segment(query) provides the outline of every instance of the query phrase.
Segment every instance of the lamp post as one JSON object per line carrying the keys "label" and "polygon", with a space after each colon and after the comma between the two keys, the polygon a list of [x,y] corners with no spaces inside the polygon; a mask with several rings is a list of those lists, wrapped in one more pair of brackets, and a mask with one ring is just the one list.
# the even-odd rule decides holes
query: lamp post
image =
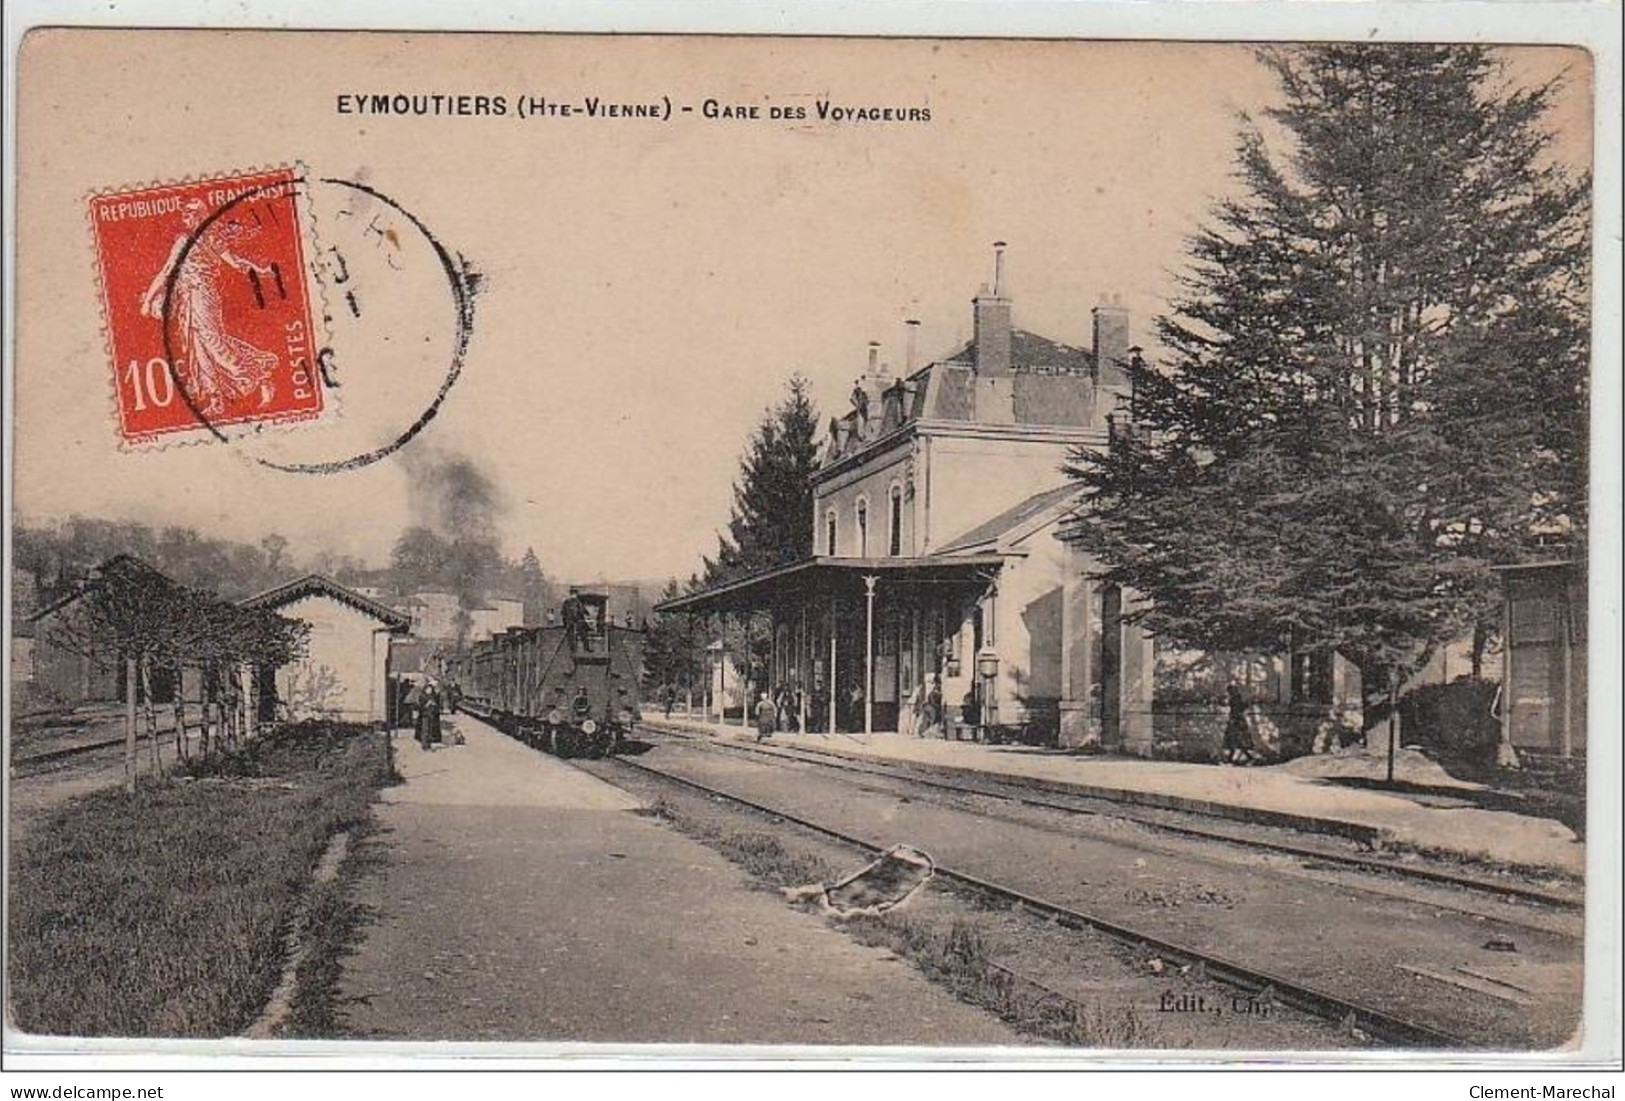
{"label": "lamp post", "polygon": [[1397,746],[1397,687],[1398,671],[1396,667],[1390,669],[1389,682],[1389,697],[1388,736],[1386,771],[1387,782],[1390,786],[1394,783]]}
{"label": "lamp post", "polygon": [[864,578],[866,593],[866,646],[865,650],[864,717],[864,733],[868,735],[873,733],[874,617],[877,576],[867,574]]}
{"label": "lamp post", "polygon": [[996,650],[984,649],[977,656],[977,674],[981,682],[980,701],[980,712],[978,719],[984,730],[992,725],[996,706],[993,697],[993,692],[999,668],[999,656]]}

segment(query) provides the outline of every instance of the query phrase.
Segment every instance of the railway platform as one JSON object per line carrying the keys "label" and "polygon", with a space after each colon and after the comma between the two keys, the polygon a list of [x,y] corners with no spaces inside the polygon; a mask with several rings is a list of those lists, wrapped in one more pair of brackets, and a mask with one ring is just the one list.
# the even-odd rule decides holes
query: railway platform
{"label": "railway platform", "polygon": [[567,763],[528,748],[469,715],[446,718],[467,741],[424,751],[405,731],[394,734],[396,761],[405,783],[385,790],[378,812],[379,830],[352,852],[358,872],[352,897],[373,915],[344,964],[338,991],[343,1035],[423,1050],[422,1041],[538,1043],[537,1053],[568,1058],[582,1044],[807,1045],[809,1056],[826,1044],[989,1049],[1031,1044],[990,1015],[966,1005],[888,952],[857,944],[814,914],[787,907],[779,893],[753,889],[743,872],[712,850],[644,814],[639,800]]}
{"label": "railway platform", "polygon": [[[770,741],[806,751],[851,758],[902,762],[952,774],[975,774],[1052,786],[1077,794],[1118,802],[1340,836],[1369,843],[1406,846],[1459,858],[1578,877],[1585,875],[1586,846],[1571,829],[1555,820],[1504,810],[1489,810],[1444,792],[1393,791],[1343,786],[1294,770],[1292,765],[1241,767],[1065,753],[1041,748],[919,738],[884,732],[867,735],[775,733]],[[676,713],[669,719],[651,713],[649,721],[720,739],[754,741],[756,732],[735,722],[723,724]]]}

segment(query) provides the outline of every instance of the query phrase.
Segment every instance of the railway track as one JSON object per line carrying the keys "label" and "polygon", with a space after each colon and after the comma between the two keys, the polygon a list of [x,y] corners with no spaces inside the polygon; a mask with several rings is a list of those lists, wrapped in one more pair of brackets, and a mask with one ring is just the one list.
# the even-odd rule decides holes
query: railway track
{"label": "railway track", "polygon": [[[128,740],[123,736],[13,758],[10,763],[13,770],[38,767],[86,756],[93,753],[113,748],[124,748]],[[137,745],[143,747],[148,746],[153,739],[149,734],[138,734]],[[166,734],[173,735],[172,731],[159,731],[160,740]]]}
{"label": "railway track", "polygon": [[[1246,997],[1277,1002],[1329,1021],[1349,1031],[1357,1029],[1386,1044],[1411,1048],[1445,1050],[1478,1047],[1472,1039],[1259,968],[1011,887],[938,862],[935,873],[961,887],[1021,909],[1064,928],[1093,930],[1154,955],[1173,966],[1199,968],[1208,978],[1234,988]],[[620,756],[606,759],[610,767],[625,768],[801,828],[853,848],[872,857],[885,849],[836,827],[634,759]]]}
{"label": "railway track", "polygon": [[1334,849],[1171,822],[1120,803],[1105,809],[1085,805],[1102,801],[1100,797],[1068,793],[1053,786],[990,778],[969,782],[944,778],[941,774],[907,766],[854,760],[837,754],[793,747],[729,743],[646,720],[643,725],[666,736],[718,752],[798,762],[838,771],[893,779],[953,794],[994,799],[1018,805],[1082,816],[1110,817],[1130,821],[1156,831],[1180,837],[1276,853],[1311,863],[1334,865],[1350,871],[1438,885],[1478,895],[1517,900],[1572,913],[1585,909],[1582,897],[1440,868],[1390,862]]}

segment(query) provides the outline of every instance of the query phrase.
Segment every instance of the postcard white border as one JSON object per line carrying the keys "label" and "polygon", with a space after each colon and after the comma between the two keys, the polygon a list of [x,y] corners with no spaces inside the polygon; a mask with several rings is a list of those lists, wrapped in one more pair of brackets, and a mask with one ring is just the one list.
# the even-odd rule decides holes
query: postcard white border
{"label": "postcard white border", "polygon": [[[1546,1071],[1620,1066],[1620,849],[1621,717],[1620,668],[1621,455],[1620,316],[1620,4],[1594,2],[1344,2],[1340,0],[1177,0],[1147,4],[1130,0],[1073,0],[991,3],[968,0],[798,0],[768,4],[733,0],[696,3],[626,0],[613,4],[488,0],[456,6],[439,0],[287,0],[249,5],[238,0],[169,0],[117,3],[86,0],[14,0],[6,5],[5,165],[15,166],[17,53],[27,30],[42,26],[253,29],[705,34],[1266,41],[1343,39],[1573,45],[1589,48],[1595,60],[1594,298],[1590,662],[1606,675],[1591,677],[1589,784],[1589,828],[1584,1048],[1574,1053],[1377,1054],[1369,1058],[1271,1053],[1150,1056],[966,1050],[734,1048],[448,1044],[404,1050],[403,1045],[75,1042],[40,1048],[34,1040],[6,1034],[5,1071],[41,1070],[573,1070],[802,1069],[857,1065],[875,1069],[1144,1069],[1279,1068]],[[4,408],[12,409],[15,282],[4,308]],[[5,187],[5,257],[15,262],[15,186]],[[9,415],[4,428],[4,484],[11,486],[13,450]],[[1467,1096],[1467,1076],[1454,1090],[1439,1078],[1437,1096]],[[7,523],[3,542],[9,567],[12,531]],[[9,622],[10,568],[3,577]]]}

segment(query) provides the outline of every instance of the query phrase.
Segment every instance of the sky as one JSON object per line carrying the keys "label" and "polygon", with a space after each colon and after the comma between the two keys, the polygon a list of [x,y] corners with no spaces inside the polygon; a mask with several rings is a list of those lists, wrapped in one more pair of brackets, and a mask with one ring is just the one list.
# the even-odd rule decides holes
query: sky
{"label": "sky", "polygon": [[[33,522],[79,513],[178,525],[250,542],[278,531],[297,557],[328,549],[382,564],[402,527],[436,510],[424,501],[434,465],[464,459],[495,486],[495,527],[510,555],[533,546],[548,573],[573,579],[686,577],[716,545],[747,436],[795,372],[807,376],[824,419],[841,411],[873,339],[896,371],[903,367],[904,319],[920,319],[920,358],[935,358],[970,336],[970,299],[992,275],[992,241],[1008,241],[1006,271],[1017,326],[1087,348],[1090,310],[1105,295],[1121,296],[1139,342],[1172,291],[1184,240],[1228,186],[1239,115],[1270,102],[1274,85],[1244,46],[1160,43],[158,32],[47,31],[25,41],[19,78],[18,285],[14,477],[17,515]],[[375,264],[359,321],[326,297],[344,383],[338,418],[248,441],[127,450],[118,444],[107,336],[85,201],[93,192],[298,162],[315,178],[360,182],[409,212],[425,232],[406,235],[399,278]],[[334,458],[382,443],[420,414],[444,378],[457,317],[430,238],[479,273],[463,369],[425,430],[389,459],[330,475],[283,473],[255,460]],[[1557,125],[1567,159],[1589,157],[1589,75],[1582,52],[1530,48],[1512,59],[1518,81],[1570,74]],[[399,93],[505,97],[506,116],[378,117],[341,110],[341,96]],[[358,190],[338,183],[310,190],[312,252],[338,242],[360,256]],[[588,98],[674,106],[671,119],[516,116],[520,100],[582,105]],[[818,102],[930,111],[929,122],[820,122]],[[762,118],[705,118],[708,100],[757,108]],[[808,120],[768,119],[772,108],[807,111]]]}

